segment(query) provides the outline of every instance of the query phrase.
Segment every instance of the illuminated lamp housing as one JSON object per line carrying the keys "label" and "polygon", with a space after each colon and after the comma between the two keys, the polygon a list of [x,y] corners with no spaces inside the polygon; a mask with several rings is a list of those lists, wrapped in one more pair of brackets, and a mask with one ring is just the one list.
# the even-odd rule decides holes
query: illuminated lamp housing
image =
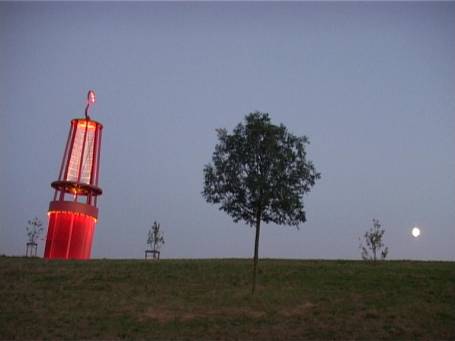
{"label": "illuminated lamp housing", "polygon": [[55,190],[53,199],[50,203],[48,212],[49,222],[44,257],[50,259],[90,259],[92,243],[98,216],[97,197],[102,194],[102,190],[98,187],[100,159],[100,149],[103,125],[98,122],[91,120],[87,113],[90,105],[94,103],[94,92],[91,96],[89,92],[85,118],[72,120],[58,178],[51,185]]}

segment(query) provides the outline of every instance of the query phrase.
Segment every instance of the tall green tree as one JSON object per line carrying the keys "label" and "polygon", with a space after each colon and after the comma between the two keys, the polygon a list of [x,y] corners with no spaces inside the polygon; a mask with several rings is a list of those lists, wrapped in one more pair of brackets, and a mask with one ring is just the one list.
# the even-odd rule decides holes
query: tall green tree
{"label": "tall green tree", "polygon": [[225,212],[233,218],[234,222],[243,221],[255,229],[255,236],[253,268],[252,294],[255,292],[261,222],[298,226],[306,221],[303,199],[303,195],[308,192],[320,177],[312,162],[307,159],[306,146],[310,143],[306,136],[298,137],[290,133],[283,124],[277,125],[272,124],[268,113],[255,112],[247,115],[244,121],[238,124],[230,135],[226,129],[217,129],[218,140],[212,158],[212,163],[207,164],[204,168],[204,187],[202,193],[207,202],[220,205],[219,209]]}

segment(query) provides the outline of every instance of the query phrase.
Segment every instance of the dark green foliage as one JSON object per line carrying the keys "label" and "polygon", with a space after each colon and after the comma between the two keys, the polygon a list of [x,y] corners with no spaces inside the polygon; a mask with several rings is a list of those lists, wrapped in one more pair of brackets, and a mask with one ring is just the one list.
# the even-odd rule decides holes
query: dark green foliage
{"label": "dark green foliage", "polygon": [[380,254],[380,259],[383,260],[387,257],[388,251],[388,247],[384,247],[383,238],[385,231],[382,227],[378,219],[373,219],[373,226],[370,230],[366,231],[363,237],[363,243],[361,239],[360,247],[361,251],[361,255],[363,260],[371,260],[376,262],[379,254]]}
{"label": "dark green foliage", "polygon": [[31,243],[36,244],[39,238],[40,238],[43,231],[43,224],[39,218],[35,216],[32,220],[28,220],[27,226],[26,229],[28,238],[28,242]]}
{"label": "dark green foliage", "polygon": [[267,113],[254,112],[246,116],[245,123],[238,124],[231,135],[224,129],[217,129],[219,142],[216,146],[212,159],[213,163],[205,166],[204,171],[204,185],[203,196],[209,203],[220,204],[220,209],[228,213],[236,223],[241,220],[252,226],[256,225],[258,217],[264,222],[272,222],[277,224],[298,225],[306,221],[303,203],[303,195],[310,190],[320,176],[316,171],[312,162],[307,160],[305,147],[309,142],[306,136],[298,137],[288,132],[284,125],[277,126],[272,124]]}
{"label": "dark green foliage", "polygon": [[256,227],[252,291],[255,291],[260,222],[291,225],[297,226],[306,221],[303,199],[303,195],[308,192],[320,176],[311,161],[307,160],[305,146],[310,143],[306,136],[298,137],[288,132],[287,128],[282,123],[278,126],[271,123],[268,113],[255,112],[245,116],[245,122],[237,125],[231,135],[224,129],[217,130],[219,140],[212,157],[212,164],[205,165],[204,172],[204,188],[202,194],[207,202],[220,205],[220,210],[224,211],[232,217],[235,222],[243,221],[250,225]]}

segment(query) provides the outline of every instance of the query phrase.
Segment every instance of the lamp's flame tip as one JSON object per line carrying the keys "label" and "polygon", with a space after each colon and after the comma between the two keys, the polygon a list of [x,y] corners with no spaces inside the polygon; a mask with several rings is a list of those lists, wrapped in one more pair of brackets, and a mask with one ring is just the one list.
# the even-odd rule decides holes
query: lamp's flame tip
{"label": "lamp's flame tip", "polygon": [[94,90],[89,90],[87,97],[87,100],[89,104],[94,104],[96,101],[96,95]]}

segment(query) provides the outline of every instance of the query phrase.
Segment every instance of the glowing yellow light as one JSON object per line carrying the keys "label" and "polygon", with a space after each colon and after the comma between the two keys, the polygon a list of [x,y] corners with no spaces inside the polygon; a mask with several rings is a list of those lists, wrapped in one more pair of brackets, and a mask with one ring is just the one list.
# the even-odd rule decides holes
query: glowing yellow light
{"label": "glowing yellow light", "polygon": [[96,124],[92,122],[86,121],[79,121],[77,127],[82,129],[83,128],[88,127],[88,129],[94,129],[96,128]]}
{"label": "glowing yellow light", "polygon": [[77,212],[69,211],[57,210],[59,211],[48,211],[48,216],[50,216],[52,214],[69,214],[74,215],[87,217],[93,219],[95,222],[96,224],[97,220],[95,217],[85,214]]}

